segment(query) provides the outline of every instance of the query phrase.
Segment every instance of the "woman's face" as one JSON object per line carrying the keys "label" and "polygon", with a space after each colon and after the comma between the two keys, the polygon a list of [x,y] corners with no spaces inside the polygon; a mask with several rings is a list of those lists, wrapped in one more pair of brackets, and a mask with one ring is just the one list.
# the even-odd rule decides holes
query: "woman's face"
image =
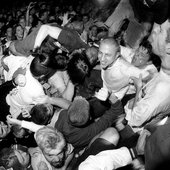
{"label": "woman's face", "polygon": [[22,27],[21,26],[17,26],[16,29],[16,33],[15,34],[18,40],[19,40],[23,39],[24,31]]}

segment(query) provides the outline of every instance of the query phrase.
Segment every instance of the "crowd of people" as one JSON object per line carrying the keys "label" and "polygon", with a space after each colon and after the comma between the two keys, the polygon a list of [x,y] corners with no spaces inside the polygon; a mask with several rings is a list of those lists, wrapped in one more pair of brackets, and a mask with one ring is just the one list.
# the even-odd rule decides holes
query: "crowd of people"
{"label": "crowd of people", "polygon": [[169,115],[170,109],[170,0],[123,0],[100,2],[89,1],[67,2],[61,0],[45,2],[38,1],[11,8],[0,10],[0,121],[0,170],[102,170],[125,169],[145,170],[170,169],[170,142],[169,138],[170,126]]}

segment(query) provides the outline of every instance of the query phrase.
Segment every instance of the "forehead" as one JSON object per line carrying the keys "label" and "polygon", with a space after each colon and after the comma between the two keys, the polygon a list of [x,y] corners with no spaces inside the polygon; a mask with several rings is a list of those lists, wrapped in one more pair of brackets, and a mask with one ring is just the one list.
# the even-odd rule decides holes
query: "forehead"
{"label": "forehead", "polygon": [[114,51],[119,48],[114,44],[109,42],[101,42],[100,47],[99,45],[99,50],[105,50],[109,52],[110,51]]}

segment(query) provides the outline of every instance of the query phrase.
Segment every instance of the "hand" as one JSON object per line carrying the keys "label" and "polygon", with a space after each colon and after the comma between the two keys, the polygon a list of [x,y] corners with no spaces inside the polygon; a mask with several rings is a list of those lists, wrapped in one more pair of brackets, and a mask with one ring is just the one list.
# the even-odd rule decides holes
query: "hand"
{"label": "hand", "polygon": [[12,79],[15,79],[19,74],[24,75],[26,74],[26,68],[23,68],[21,67],[17,69],[13,74]]}
{"label": "hand", "polygon": [[125,118],[125,114],[121,114],[118,118],[116,122],[116,125],[115,125],[118,131],[120,131],[124,129],[125,128],[125,124],[124,126],[123,122]]}
{"label": "hand", "polygon": [[146,71],[149,73],[148,76],[147,76],[143,79],[141,80],[145,83],[146,83],[152,79],[154,75],[154,73],[150,70]]}
{"label": "hand", "polygon": [[7,118],[7,123],[11,125],[21,125],[21,121],[14,118],[13,119],[11,115],[7,115],[6,120]]}
{"label": "hand", "polygon": [[21,111],[21,115],[22,113],[23,118],[30,118],[31,116],[29,112],[26,108],[22,108]]}
{"label": "hand", "polygon": [[138,155],[143,155],[144,154],[144,150],[146,142],[146,138],[152,134],[147,130],[145,128],[141,133],[138,140],[136,148]]}
{"label": "hand", "polygon": [[34,7],[34,5],[37,3],[35,2],[30,2],[27,8],[29,10]]}
{"label": "hand", "polygon": [[24,87],[26,84],[26,77],[22,74],[20,74],[14,79],[15,83],[16,84],[21,87]]}
{"label": "hand", "polygon": [[66,25],[71,19],[70,17],[68,20],[68,13],[65,13],[63,17],[63,21],[62,26]]}
{"label": "hand", "polygon": [[38,97],[33,99],[34,104],[38,104],[49,103],[49,101],[50,97],[46,95],[42,95],[44,96],[40,96]]}
{"label": "hand", "polygon": [[140,73],[139,78],[133,77],[134,76],[130,77],[130,81],[133,81],[134,85],[137,91],[138,90],[142,88],[142,75]]}

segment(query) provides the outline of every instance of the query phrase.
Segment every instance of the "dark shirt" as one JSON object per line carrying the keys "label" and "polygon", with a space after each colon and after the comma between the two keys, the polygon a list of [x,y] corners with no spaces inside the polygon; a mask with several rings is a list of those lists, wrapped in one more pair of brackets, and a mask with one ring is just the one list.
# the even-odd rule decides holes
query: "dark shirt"
{"label": "dark shirt", "polygon": [[[130,4],[131,4],[135,15],[139,20],[140,21],[152,21],[158,24],[162,24],[163,23],[169,18],[170,14],[170,4],[169,0],[158,0],[153,4],[148,3],[149,5],[149,7],[143,4],[143,1],[135,0],[130,0]],[[147,3],[147,0],[146,1]]]}
{"label": "dark shirt", "polygon": [[170,160],[170,123],[160,126],[158,126],[156,130],[153,132],[151,136],[147,138],[147,141],[145,147],[145,169],[148,170],[165,169],[163,168],[168,162],[168,166],[170,166],[169,164]]}
{"label": "dark shirt", "polygon": [[6,122],[4,121],[6,121],[6,117],[9,113],[9,107],[7,103],[6,102],[6,97],[9,92],[14,88],[15,88],[15,87],[12,82],[13,81],[8,81],[6,82],[1,85],[0,86],[0,121]]}
{"label": "dark shirt", "polygon": [[[83,42],[77,32],[73,30],[59,26],[56,24],[51,24],[51,26],[56,26],[62,29],[61,33],[60,33],[58,38],[57,41],[70,52],[71,52],[76,49],[82,48],[86,48],[89,46],[84,42]],[[21,41],[17,40],[14,41],[14,44],[16,51],[25,56],[29,56],[34,48],[35,40],[39,30],[41,26],[40,26],[36,28],[29,34],[29,35],[22,40]]]}
{"label": "dark shirt", "polygon": [[123,109],[122,105],[120,101],[119,101],[114,104],[112,104],[110,109],[105,112],[100,118],[99,120],[90,124],[86,127],[81,128],[72,126],[69,122],[67,112],[67,110],[62,110],[57,121],[55,125],[55,128],[59,130],[64,136],[66,138],[67,142],[72,144],[75,148],[83,148],[89,144],[89,143],[92,139],[94,137],[102,131],[111,126],[115,121],[120,114],[123,114]]}

